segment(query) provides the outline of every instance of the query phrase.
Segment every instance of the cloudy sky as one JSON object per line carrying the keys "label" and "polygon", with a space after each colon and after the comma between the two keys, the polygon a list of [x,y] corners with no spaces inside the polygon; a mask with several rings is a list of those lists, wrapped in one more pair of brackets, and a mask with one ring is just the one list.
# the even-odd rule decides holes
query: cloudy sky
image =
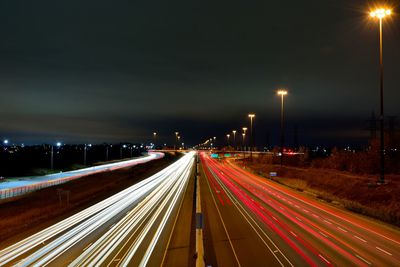
{"label": "cloudy sky", "polygon": [[[368,18],[368,10],[374,3],[369,1],[324,0],[294,1],[242,0],[198,1],[182,0],[116,1],[94,0],[24,1],[15,0],[0,2],[0,137],[19,142],[94,142],[147,141],[155,130],[165,142],[172,141],[175,131],[181,132],[185,142],[195,144],[213,135],[220,138],[233,129],[249,124],[246,114],[253,112],[257,114],[255,123],[257,142],[263,144],[269,132],[271,143],[276,143],[279,132],[279,100],[274,93],[277,88],[286,88],[290,91],[286,99],[287,133],[290,142],[293,126],[298,124],[300,143],[357,142],[368,135],[368,120],[373,110],[379,111],[378,24]],[[385,109],[387,115],[400,115],[400,38],[399,15],[395,15],[384,23]]]}

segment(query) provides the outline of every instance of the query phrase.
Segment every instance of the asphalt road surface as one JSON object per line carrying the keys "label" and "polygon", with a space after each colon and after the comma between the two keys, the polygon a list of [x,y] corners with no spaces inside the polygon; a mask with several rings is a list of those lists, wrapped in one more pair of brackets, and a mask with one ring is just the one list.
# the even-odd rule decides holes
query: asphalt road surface
{"label": "asphalt road surface", "polygon": [[173,227],[191,176],[194,162],[194,152],[190,152],[176,162],[154,175],[117,194],[9,247],[0,252],[0,263],[4,265],[31,266],[159,266],[164,259]]}
{"label": "asphalt road surface", "polygon": [[372,266],[400,266],[400,234],[398,230],[378,222],[326,204],[309,198],[299,193],[252,174],[228,162],[211,159],[207,154],[201,153],[203,168],[201,183],[205,221],[205,257],[206,265],[219,266]]}

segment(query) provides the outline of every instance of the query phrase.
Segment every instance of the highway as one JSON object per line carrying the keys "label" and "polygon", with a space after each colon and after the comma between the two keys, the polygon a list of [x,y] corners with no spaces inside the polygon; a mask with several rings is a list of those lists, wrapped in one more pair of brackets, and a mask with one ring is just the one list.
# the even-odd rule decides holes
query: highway
{"label": "highway", "polygon": [[205,263],[214,266],[372,266],[400,266],[400,231],[378,222],[312,199],[302,194],[261,177],[256,176],[229,162],[211,159],[207,153],[202,153],[201,158],[203,169],[201,180],[201,185],[203,201],[202,206],[206,207],[204,232],[205,238]]}
{"label": "highway", "polygon": [[1,251],[0,252],[0,265],[31,266],[145,266],[160,266],[164,259],[177,214],[179,210],[192,173],[192,169],[194,162],[194,152],[189,152],[180,159],[163,170],[115,195],[88,208]]}
{"label": "highway", "polygon": [[0,199],[17,196],[43,188],[63,183],[86,176],[101,172],[104,172],[132,166],[145,163],[157,159],[162,158],[165,154],[158,152],[150,152],[145,156],[138,158],[105,164],[81,169],[70,171],[57,173],[41,176],[24,177],[7,179],[6,181],[0,183]]}

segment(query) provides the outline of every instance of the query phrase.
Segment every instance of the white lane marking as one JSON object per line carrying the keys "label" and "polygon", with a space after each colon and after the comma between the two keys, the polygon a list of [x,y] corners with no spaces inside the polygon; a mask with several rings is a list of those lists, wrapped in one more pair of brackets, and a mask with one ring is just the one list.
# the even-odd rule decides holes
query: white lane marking
{"label": "white lane marking", "polygon": [[92,243],[88,244],[83,250],[84,251],[88,249],[92,244]]}
{"label": "white lane marking", "polygon": [[309,213],[309,211],[305,209],[303,209],[303,211]]}
{"label": "white lane marking", "polygon": [[332,223],[326,220],[323,220],[327,223],[329,224],[333,224]]}
{"label": "white lane marking", "polygon": [[297,205],[295,205],[296,208],[301,208]]}
{"label": "white lane marking", "polygon": [[279,220],[275,217],[273,216],[272,216],[273,219],[277,221]]}
{"label": "white lane marking", "polygon": [[109,228],[110,230],[115,224],[116,223],[112,224]]}
{"label": "white lane marking", "polygon": [[373,264],[372,263],[363,258],[357,254],[355,254],[355,256],[363,261],[369,265]]}
{"label": "white lane marking", "polygon": [[290,232],[293,236],[297,237],[297,236],[294,232],[290,231]]}
{"label": "white lane marking", "polygon": [[280,206],[279,208],[282,210],[284,210],[284,208]]}
{"label": "white lane marking", "polygon": [[329,264],[331,264],[329,261],[320,254],[319,253],[319,257],[323,259],[323,260]]}
{"label": "white lane marking", "polygon": [[303,221],[301,219],[296,216],[296,219],[300,221]]}
{"label": "white lane marking", "polygon": [[389,252],[379,247],[376,247],[377,249],[391,256],[393,255]]}
{"label": "white lane marking", "polygon": [[348,232],[348,231],[340,227],[337,227],[338,229],[344,232]]}
{"label": "white lane marking", "polygon": [[325,237],[328,238],[328,236],[322,232],[320,231],[319,233]]}
{"label": "white lane marking", "polygon": [[314,217],[319,218],[319,216],[315,214],[312,214]]}
{"label": "white lane marking", "polygon": [[362,239],[362,238],[355,235],[354,236],[354,237],[360,240],[365,243],[368,242],[366,240]]}

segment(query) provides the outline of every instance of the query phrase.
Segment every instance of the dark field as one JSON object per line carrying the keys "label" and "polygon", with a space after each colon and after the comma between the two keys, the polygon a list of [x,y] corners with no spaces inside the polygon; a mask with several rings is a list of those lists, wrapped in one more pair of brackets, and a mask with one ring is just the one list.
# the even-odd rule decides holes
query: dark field
{"label": "dark field", "polygon": [[[181,154],[166,153],[164,158],[139,165],[111,172],[96,174],[72,181],[68,183],[48,188],[28,194],[20,198],[6,202],[0,203],[0,213],[2,217],[0,221],[0,249],[19,240],[28,235],[36,232],[88,207],[148,177],[162,169],[179,158]],[[69,191],[69,202],[64,194],[60,202],[57,190],[62,189],[64,192]]]}

